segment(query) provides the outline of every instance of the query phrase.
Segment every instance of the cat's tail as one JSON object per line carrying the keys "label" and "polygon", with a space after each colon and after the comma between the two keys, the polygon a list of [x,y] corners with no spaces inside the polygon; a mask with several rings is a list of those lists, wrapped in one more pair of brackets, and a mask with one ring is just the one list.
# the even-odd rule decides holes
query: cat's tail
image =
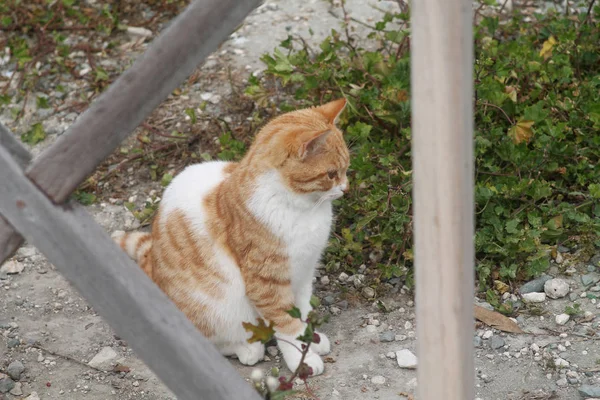
{"label": "cat's tail", "polygon": [[150,276],[152,268],[151,261],[150,252],[152,245],[151,233],[139,232],[133,232],[115,231],[111,236],[129,256],[138,263],[141,268]]}

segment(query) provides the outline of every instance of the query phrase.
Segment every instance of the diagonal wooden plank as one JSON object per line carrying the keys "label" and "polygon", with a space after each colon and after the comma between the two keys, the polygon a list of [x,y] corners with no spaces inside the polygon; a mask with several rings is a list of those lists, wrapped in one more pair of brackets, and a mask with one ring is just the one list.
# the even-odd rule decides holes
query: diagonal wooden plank
{"label": "diagonal wooden plank", "polygon": [[[152,43],[144,54],[95,101],[57,141],[34,161],[27,174],[56,204],[64,202],[77,187],[142,121],[158,105],[241,23],[246,15],[259,4],[262,0],[196,0]],[[14,241],[16,232],[0,218],[0,249],[9,249],[9,240]],[[0,250],[0,265],[13,252]]]}
{"label": "diagonal wooden plank", "polygon": [[77,187],[142,121],[158,105],[213,51],[225,40],[234,28],[240,24],[249,12],[259,4],[260,0],[196,0],[149,46],[146,52],[95,101],[90,107],[57,141],[34,162],[27,174],[56,203],[64,202]]}
{"label": "diagonal wooden plank", "polygon": [[35,246],[42,251],[59,270],[130,345],[142,359],[172,391],[181,400],[257,400],[261,397],[239,375],[234,369],[160,290],[113,242],[103,229],[80,207],[72,204],[54,205],[27,177],[5,148],[0,147],[0,180],[3,188],[0,192],[0,213]]}
{"label": "diagonal wooden plank", "polygon": [[[14,253],[25,241],[22,237],[0,214],[0,265]],[[31,155],[28,151],[14,136],[4,125],[0,123],[0,146],[6,148],[13,158],[23,170],[28,165],[31,160]],[[0,190],[2,190],[2,186],[0,183]]]}

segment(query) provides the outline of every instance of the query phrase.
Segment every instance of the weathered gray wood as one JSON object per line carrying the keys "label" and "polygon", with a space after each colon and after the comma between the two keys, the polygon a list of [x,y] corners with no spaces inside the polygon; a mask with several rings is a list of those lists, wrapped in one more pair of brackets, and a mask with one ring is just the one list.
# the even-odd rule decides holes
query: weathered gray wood
{"label": "weathered gray wood", "polygon": [[[22,236],[14,230],[12,226],[0,215],[0,265],[7,259],[12,256],[17,249],[25,242]],[[4,147],[10,153],[13,158],[21,168],[26,168],[32,158],[27,149],[19,143],[10,130],[0,123],[0,147]],[[0,181],[0,192],[2,189],[2,184]]]}
{"label": "weathered gray wood", "polygon": [[77,187],[142,121],[158,105],[197,67],[202,60],[218,47],[243,20],[245,16],[259,4],[261,0],[196,0],[149,46],[147,51],[116,81],[90,107],[60,138],[33,163],[27,174],[56,203],[63,203]]}
{"label": "weathered gray wood", "polygon": [[417,398],[421,400],[465,400],[474,398],[473,323],[474,257],[473,148],[473,77],[472,5],[470,0],[420,0],[411,2],[412,37],[411,50],[412,134],[416,293],[417,321],[417,348],[419,360]]}
{"label": "weathered gray wood", "polygon": [[147,365],[155,372],[180,400],[225,400],[238,399],[257,400],[261,398],[254,390],[195,328],[191,323],[143,272],[115,245],[107,234],[80,206],[71,204],[54,205],[24,174],[21,168],[10,156],[6,149],[0,147],[0,180],[2,187],[0,194],[0,213],[51,261],[91,304],[132,347]]}
{"label": "weathered gray wood", "polygon": [[[23,238],[20,234],[16,232],[10,223],[0,215],[0,266],[6,260],[13,255],[24,242]],[[3,189],[2,186],[4,185],[0,184],[0,193]]]}
{"label": "weathered gray wood", "polygon": [[23,169],[27,167],[32,158],[29,152],[14,136],[12,132],[2,124],[0,122],[0,145],[7,149],[13,158]]}
{"label": "weathered gray wood", "polygon": [[[28,171],[28,176],[56,203],[63,203],[77,187],[156,106],[160,104],[209,53],[214,50],[261,0],[197,0],[188,7],[185,12],[173,21],[172,25],[151,44],[145,54],[101,95],[90,107],[54,144],[35,160]],[[18,234],[0,217],[0,265],[23,243]]]}

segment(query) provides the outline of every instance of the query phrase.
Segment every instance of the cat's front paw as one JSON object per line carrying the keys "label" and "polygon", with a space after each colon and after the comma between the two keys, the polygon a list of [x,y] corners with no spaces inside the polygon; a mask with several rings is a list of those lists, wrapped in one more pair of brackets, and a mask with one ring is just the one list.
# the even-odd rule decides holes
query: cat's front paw
{"label": "cat's front paw", "polygon": [[311,345],[311,349],[315,352],[320,355],[325,355],[330,353],[331,349],[331,345],[329,340],[325,334],[320,332],[317,332],[320,338],[320,342],[318,344],[316,343],[312,343]]}
{"label": "cat's front paw", "polygon": [[[296,371],[300,364],[302,354],[300,350],[302,347],[302,342],[294,339],[290,340],[286,339],[294,345],[282,340],[278,340],[278,344],[286,364],[291,372]],[[313,372],[312,376],[316,376],[322,374],[324,370],[324,364],[320,356],[313,350],[311,344],[311,347],[306,355],[304,359],[304,363],[311,367]]]}
{"label": "cat's front paw", "polygon": [[260,342],[256,342],[254,343],[245,343],[239,346],[235,351],[235,353],[242,364],[251,366],[256,364],[256,363],[264,358],[265,350],[265,346]]}

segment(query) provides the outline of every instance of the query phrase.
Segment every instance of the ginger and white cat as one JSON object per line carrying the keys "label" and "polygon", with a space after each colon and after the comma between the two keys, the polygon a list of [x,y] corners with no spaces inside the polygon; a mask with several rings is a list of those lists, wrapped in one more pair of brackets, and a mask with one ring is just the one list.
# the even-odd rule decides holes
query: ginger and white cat
{"label": "ginger and white cat", "polygon": [[[348,190],[347,169],[349,165],[349,153],[341,132],[334,124],[347,103],[343,98],[318,107],[294,111],[275,118],[258,133],[252,146],[240,163],[214,161],[189,166],[173,179],[164,194],[150,233],[116,231],[113,237],[198,328],[207,337],[226,355],[236,355],[243,364],[253,365],[264,357],[264,344],[246,342],[250,335],[243,327],[242,322],[255,322],[258,316],[274,323],[279,347],[288,367],[293,371],[299,366],[301,343],[296,339],[306,328],[299,319],[293,318],[285,312],[296,305],[305,319],[311,308],[312,280],[320,257],[327,243],[332,223],[332,200],[339,198]],[[320,355],[330,352],[330,341],[320,332],[320,344],[312,344],[305,361],[316,376],[324,371]]]}

